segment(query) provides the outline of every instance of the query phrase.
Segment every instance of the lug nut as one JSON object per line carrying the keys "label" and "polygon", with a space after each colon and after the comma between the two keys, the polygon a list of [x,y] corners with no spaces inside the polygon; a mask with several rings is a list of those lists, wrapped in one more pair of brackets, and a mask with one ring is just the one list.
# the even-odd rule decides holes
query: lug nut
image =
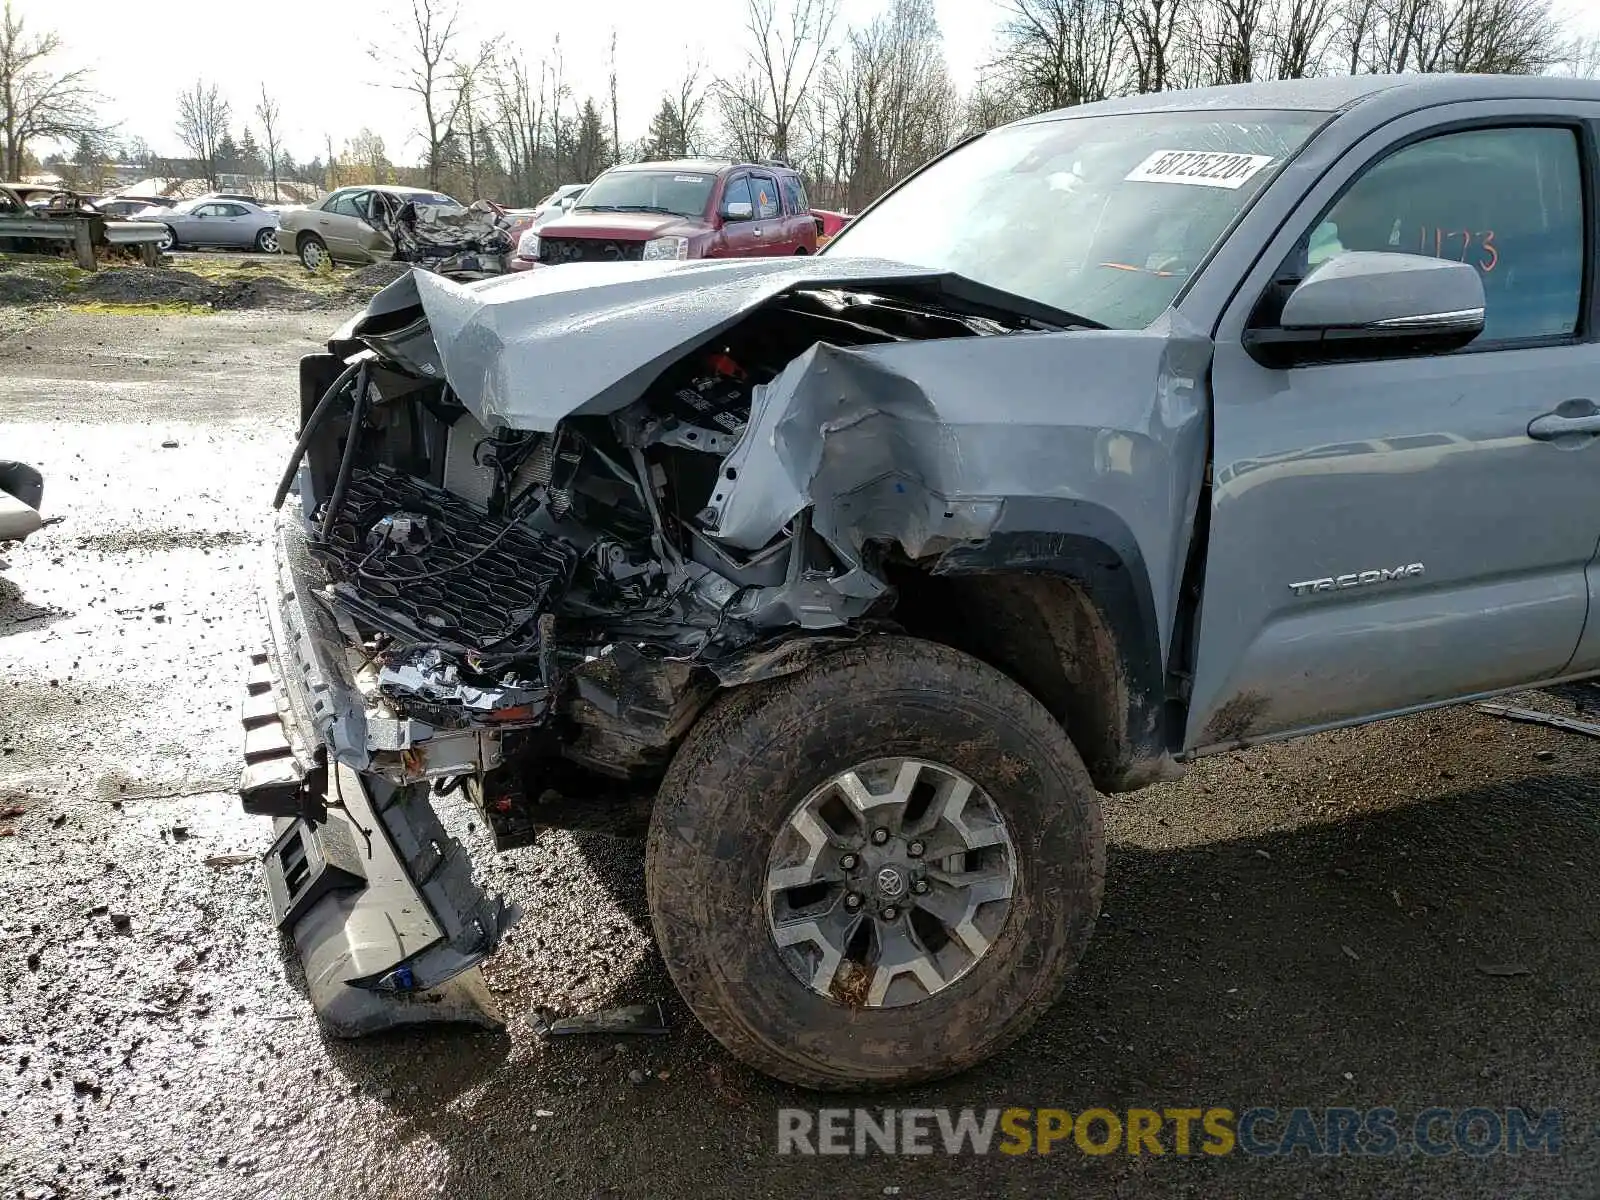
{"label": "lug nut", "polygon": [[840,865],[843,870],[848,871],[854,870],[858,864],[858,860],[856,854],[850,853],[842,856],[840,860]]}
{"label": "lug nut", "polygon": [[898,915],[898,909],[892,905],[882,909],[882,917],[886,920],[892,921],[896,919]]}
{"label": "lug nut", "polygon": [[920,841],[912,841],[907,848],[909,856],[914,857],[920,857],[924,852],[924,844]]}
{"label": "lug nut", "polygon": [[925,894],[929,890],[929,886],[926,880],[918,879],[913,882],[912,889],[915,894]]}
{"label": "lug nut", "polygon": [[861,907],[862,899],[858,894],[852,893],[848,893],[845,899],[845,905],[848,910],[855,911]]}
{"label": "lug nut", "polygon": [[878,828],[873,831],[872,838],[872,842],[877,845],[881,845],[887,842],[889,835],[888,831],[883,828]]}

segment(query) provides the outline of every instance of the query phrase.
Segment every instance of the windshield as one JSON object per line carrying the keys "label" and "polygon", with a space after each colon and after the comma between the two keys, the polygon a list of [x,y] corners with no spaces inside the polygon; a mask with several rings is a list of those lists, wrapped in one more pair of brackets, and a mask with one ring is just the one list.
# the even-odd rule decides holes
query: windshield
{"label": "windshield", "polygon": [[849,225],[826,247],[826,255],[883,258],[955,273],[1113,328],[1144,328],[1165,310],[1233,220],[1324,118],[1323,114],[1199,111],[1055,120],[998,129],[938,161]]}
{"label": "windshield", "polygon": [[715,178],[714,174],[689,171],[650,171],[628,170],[604,173],[583,192],[575,211],[643,211],[667,213],[696,218],[704,215]]}
{"label": "windshield", "polygon": [[196,200],[186,200],[176,204],[166,211],[176,215],[189,214],[203,202]]}

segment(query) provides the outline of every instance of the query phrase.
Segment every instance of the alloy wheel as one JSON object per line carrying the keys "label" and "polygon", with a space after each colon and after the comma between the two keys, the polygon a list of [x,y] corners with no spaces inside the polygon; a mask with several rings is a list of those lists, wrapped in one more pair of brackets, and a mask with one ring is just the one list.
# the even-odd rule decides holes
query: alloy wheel
{"label": "alloy wheel", "polygon": [[949,767],[921,759],[883,757],[835,774],[798,804],[784,822],[768,857],[767,908],[769,931],[787,968],[813,991],[850,1007],[894,1007],[920,1002],[950,986],[981,961],[1003,929],[1017,884],[1017,859],[1006,823],[994,801],[973,781]]}

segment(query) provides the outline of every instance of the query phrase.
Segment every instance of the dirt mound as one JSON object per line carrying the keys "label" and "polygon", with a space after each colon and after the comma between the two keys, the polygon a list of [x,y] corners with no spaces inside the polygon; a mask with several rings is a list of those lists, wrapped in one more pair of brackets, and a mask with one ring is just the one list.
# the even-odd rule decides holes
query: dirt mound
{"label": "dirt mound", "polygon": [[355,271],[345,281],[345,290],[352,293],[362,291],[370,293],[375,292],[403,277],[412,270],[412,266],[407,263],[388,261],[371,264]]}
{"label": "dirt mound", "polygon": [[115,304],[174,304],[215,305],[224,290],[191,272],[167,269],[140,268],[109,268],[99,271],[84,282],[76,294],[80,299]]}
{"label": "dirt mound", "polygon": [[271,277],[262,277],[254,279],[231,281],[216,287],[217,295],[213,301],[214,306],[220,309],[252,309],[269,308],[296,311],[322,306],[326,298],[297,288],[283,280]]}
{"label": "dirt mound", "polygon": [[0,305],[20,305],[44,302],[56,298],[60,291],[59,285],[51,280],[12,272],[0,273]]}

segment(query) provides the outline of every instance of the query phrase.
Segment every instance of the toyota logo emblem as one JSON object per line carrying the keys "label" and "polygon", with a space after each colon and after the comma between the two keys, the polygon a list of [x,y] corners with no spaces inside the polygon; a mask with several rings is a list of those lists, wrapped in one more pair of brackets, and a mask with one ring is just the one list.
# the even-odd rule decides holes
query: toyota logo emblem
{"label": "toyota logo emblem", "polygon": [[905,882],[900,872],[894,866],[884,866],[877,872],[876,880],[879,889],[885,897],[894,898],[902,894],[905,889]]}

